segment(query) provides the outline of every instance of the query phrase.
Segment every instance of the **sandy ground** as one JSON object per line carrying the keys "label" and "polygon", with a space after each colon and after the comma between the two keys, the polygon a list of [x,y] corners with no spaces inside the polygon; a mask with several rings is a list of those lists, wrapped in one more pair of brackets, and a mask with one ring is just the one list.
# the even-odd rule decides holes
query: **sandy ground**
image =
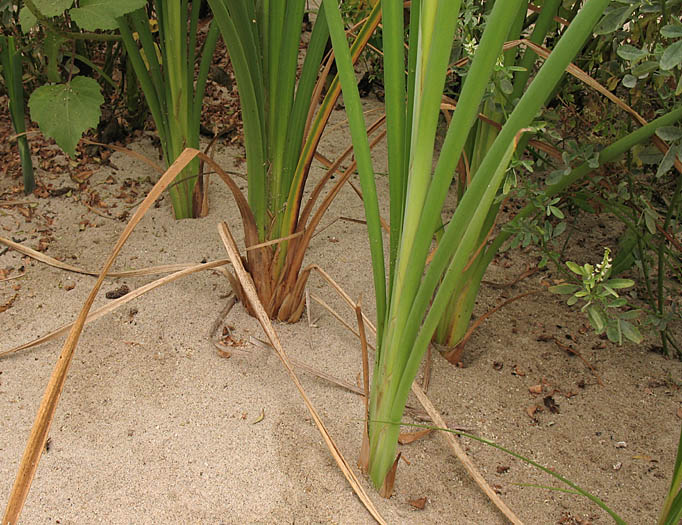
{"label": "sandy ground", "polygon": [[[224,322],[244,344],[229,359],[221,356],[208,337],[231,289],[223,274],[210,271],[190,276],[149,293],[87,327],[81,338],[42,459],[22,516],[22,523],[90,524],[227,523],[357,524],[373,522],[332,460],[301,399],[275,355],[248,342],[250,337],[265,338],[258,324],[237,304]],[[651,340],[639,347],[608,345],[585,329],[585,319],[545,291],[509,305],[483,323],[465,349],[463,368],[457,368],[435,355],[429,396],[451,426],[463,427],[552,468],[602,498],[630,524],[653,523],[668,487],[680,426],[682,364],[650,352]],[[439,435],[434,434],[400,449],[406,461],[400,464],[393,498],[380,499],[363,477],[364,484],[387,522],[410,524],[494,524],[507,522],[468,477]],[[0,316],[1,351],[31,340],[74,319],[95,279],[70,273],[0,250],[0,269],[14,268],[8,277],[24,276],[0,282],[0,305],[17,298]],[[0,208],[0,234],[35,248],[46,234],[51,237],[46,254],[88,269],[99,269],[125,223],[97,215],[80,203],[78,192],[50,198],[27,197],[33,205],[29,221],[16,206]],[[174,222],[167,197],[142,220],[115,265],[119,269],[226,257],[214,225],[226,219],[239,239],[243,238],[235,206],[219,179],[211,181],[211,212],[205,219]],[[602,524],[612,520],[584,497],[522,485],[526,484],[558,486],[556,480],[498,451],[463,438],[461,442],[487,479],[524,522],[535,524]],[[0,359],[0,501],[6,502],[37,407],[62,344],[61,339]],[[361,369],[358,340],[321,307],[312,304],[312,324],[275,325],[290,356],[354,384]],[[371,319],[373,298],[366,232],[361,224],[337,220],[314,239],[306,259],[323,267],[355,298],[360,296]],[[360,447],[363,405],[359,396],[302,371],[302,382],[344,454],[354,464]],[[149,190],[150,168],[118,152],[89,179],[114,217],[129,206],[117,194],[126,179],[140,180],[139,191]],[[510,289],[484,285],[475,311],[478,316],[508,297],[540,287],[548,273],[537,273]],[[531,254],[514,252],[493,262],[485,279],[509,283],[536,259]],[[324,220],[324,226],[340,216],[363,218],[361,201],[346,187]],[[319,277],[313,275],[308,287],[352,322],[354,316]],[[219,144],[216,156],[224,167],[243,171],[239,149]],[[152,277],[108,280],[94,307],[107,303],[104,293],[125,284],[132,289],[151,281]],[[67,176],[38,172],[40,179],[56,188],[74,185]],[[551,337],[575,348],[596,370],[605,387],[583,362],[560,348]],[[330,154],[347,141],[334,134],[322,146]],[[153,147],[143,139],[133,148],[154,156]],[[409,504],[422,496],[428,499],[422,511]],[[551,396],[559,410],[551,413],[543,399]],[[2,179],[0,195],[17,182]],[[589,255],[593,263],[600,259],[601,249]],[[385,193],[385,179],[378,177],[380,191]],[[528,409],[539,407],[531,419]],[[540,384],[543,393],[531,393]]]}

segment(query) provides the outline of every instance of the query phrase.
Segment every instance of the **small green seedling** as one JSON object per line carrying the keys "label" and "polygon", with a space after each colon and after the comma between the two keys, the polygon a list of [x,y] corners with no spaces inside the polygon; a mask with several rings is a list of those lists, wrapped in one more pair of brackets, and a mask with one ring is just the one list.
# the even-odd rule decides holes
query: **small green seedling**
{"label": "small green seedling", "polygon": [[624,338],[635,343],[639,343],[643,340],[641,334],[632,321],[639,315],[640,311],[635,309],[620,313],[619,309],[627,305],[627,300],[619,295],[616,290],[633,287],[634,283],[632,279],[616,278],[610,279],[612,261],[609,248],[606,247],[602,261],[595,266],[588,263],[581,266],[573,261],[566,262],[566,266],[581,279],[580,284],[565,283],[550,287],[550,292],[570,296],[566,303],[571,307],[580,301],[584,301],[581,311],[586,311],[591,324],[597,334],[601,334],[605,332],[609,340],[615,343],[622,344]]}

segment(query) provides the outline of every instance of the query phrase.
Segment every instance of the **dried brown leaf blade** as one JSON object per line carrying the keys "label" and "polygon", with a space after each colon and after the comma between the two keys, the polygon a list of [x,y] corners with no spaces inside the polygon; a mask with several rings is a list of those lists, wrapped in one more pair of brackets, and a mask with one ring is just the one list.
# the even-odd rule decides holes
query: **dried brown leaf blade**
{"label": "dried brown leaf blade", "polygon": [[3,525],[8,525],[17,523],[27,497],[41,457],[61,394],[75,349],[85,324],[87,315],[102,284],[115,259],[135,227],[164,190],[200,151],[186,148],[153,187],[131,219],[118,240],[104,266],[65,342],[45,391],[27,443],[2,521]]}
{"label": "dried brown leaf blade", "polygon": [[[85,322],[87,324],[102,317],[140,296],[156,288],[190,274],[205,270],[222,267],[230,263],[227,258],[187,267],[135,289],[118,299],[113,300],[102,307],[89,313]],[[63,334],[73,326],[73,323],[69,323],[33,341],[21,345],[5,351],[0,352],[0,358],[19,351],[37,346],[53,339]]]}
{"label": "dried brown leaf blade", "polygon": [[[523,523],[504,502],[487,482],[471,460],[466,454],[457,440],[451,432],[441,432],[442,435],[465,468],[469,474],[488,497],[509,520],[512,523],[516,525],[522,525]],[[431,418],[435,426],[441,428],[449,428],[428,397],[417,383],[413,382],[412,387],[412,391],[418,399]]]}
{"label": "dried brown leaf blade", "polygon": [[[0,244],[4,244],[18,252],[44,263],[50,266],[76,273],[98,277],[99,273],[74,266],[55,259],[33,249],[0,236]],[[107,273],[107,277],[111,278],[118,277],[129,277],[153,275],[178,271],[192,266],[192,263],[180,263],[178,264],[173,264],[150,267],[141,269]]]}
{"label": "dried brown leaf blade", "polygon": [[410,444],[424,437],[430,433],[432,429],[424,429],[414,432],[410,432],[400,433],[398,438],[398,442],[402,445]]}
{"label": "dried brown leaf blade", "polygon": [[392,466],[389,470],[385,477],[384,481],[380,490],[380,495],[385,498],[390,498],[392,494],[395,481],[395,478],[399,461],[401,457],[401,453],[398,454]]}
{"label": "dried brown leaf blade", "polygon": [[386,523],[376,509],[349,465],[339,450],[311,402],[298,378],[288,357],[284,350],[267,314],[257,295],[254,283],[244,267],[238,249],[227,224],[223,222],[218,227],[222,239],[238,278],[256,314],[257,318],[288,373],[302,397],[319,431],[336,462],[351,486],[367,509],[376,521],[382,524]]}

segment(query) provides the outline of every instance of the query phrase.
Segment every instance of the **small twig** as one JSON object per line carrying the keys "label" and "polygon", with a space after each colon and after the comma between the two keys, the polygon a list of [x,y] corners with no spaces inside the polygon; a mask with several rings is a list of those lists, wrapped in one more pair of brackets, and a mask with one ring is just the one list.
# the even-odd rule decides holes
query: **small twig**
{"label": "small twig", "polygon": [[359,297],[356,304],[355,310],[356,314],[361,345],[362,359],[363,381],[365,412],[365,422],[367,422],[369,415],[369,369],[367,345],[365,326],[363,320],[361,305],[361,297]]}
{"label": "small twig", "polygon": [[117,218],[99,211],[84,201],[81,200],[81,203],[92,212],[104,218],[112,220],[117,220]]}
{"label": "small twig", "polygon": [[[325,372],[318,370],[303,362],[289,356],[289,361],[297,368],[309,373],[314,376],[336,385],[364,397],[364,393],[362,389],[349,382],[345,381]],[[248,341],[258,347],[274,351],[275,351],[272,345],[255,337],[251,336]]]}
{"label": "small twig", "polygon": [[21,273],[20,274],[0,279],[0,282],[4,282],[20,278],[26,275],[27,272],[25,271]]}
{"label": "small twig", "polygon": [[236,302],[236,297],[234,293],[230,293],[227,299],[228,299],[226,305],[220,313],[212,325],[209,334],[209,339],[213,340],[216,333]]}
{"label": "small twig", "polygon": [[[357,337],[359,338],[360,334],[348,323],[332,308],[323,300],[317,296],[311,293],[311,298],[325,309],[342,324]],[[374,351],[376,350],[375,346],[368,342],[367,345]]]}
{"label": "small twig", "polygon": [[341,217],[337,217],[328,224],[321,228],[317,228],[315,232],[312,236],[311,238],[314,238],[330,227],[334,224],[341,219]]}
{"label": "small twig", "polygon": [[430,383],[432,368],[432,346],[433,345],[429,344],[425,355],[424,368],[422,384],[422,388],[427,393]]}
{"label": "small twig", "polygon": [[314,351],[312,332],[311,309],[310,300],[310,296],[308,288],[306,286],[305,292],[306,314],[307,318],[308,330],[308,338],[310,349]]}
{"label": "small twig", "polygon": [[[362,201],[364,202],[364,198],[360,190],[349,180],[348,183]],[[387,234],[391,231],[389,225],[383,217],[380,217],[381,226]]]}
{"label": "small twig", "polygon": [[591,365],[578,351],[566,345],[559,341],[556,337],[552,337],[552,339],[555,343],[560,348],[566,351],[571,354],[575,355],[591,370],[597,381],[600,386],[604,387],[605,385],[598,374],[596,368]]}
{"label": "small twig", "polygon": [[247,247],[245,251],[249,251],[258,249],[276,244],[299,237],[299,236],[303,235],[304,231],[301,231],[279,238],[261,243]]}
{"label": "small twig", "polygon": [[518,295],[504,301],[499,305],[493,308],[474,321],[460,341],[450,350],[443,355],[448,361],[454,364],[460,361],[464,346],[470,338],[475,330],[490,316],[505,306],[529,295],[535,294],[544,291],[541,289],[536,289]]}
{"label": "small twig", "polygon": [[349,217],[343,216],[342,215],[339,219],[344,221],[351,222],[364,225],[367,224],[366,220]]}
{"label": "small twig", "polygon": [[482,280],[481,282],[485,284],[494,288],[504,288],[511,287],[517,284],[522,280],[538,272],[540,268],[536,266],[534,267],[529,267],[512,281],[507,283],[498,283],[490,281]]}
{"label": "small twig", "polygon": [[25,205],[38,204],[34,201],[0,201],[0,207],[8,207]]}

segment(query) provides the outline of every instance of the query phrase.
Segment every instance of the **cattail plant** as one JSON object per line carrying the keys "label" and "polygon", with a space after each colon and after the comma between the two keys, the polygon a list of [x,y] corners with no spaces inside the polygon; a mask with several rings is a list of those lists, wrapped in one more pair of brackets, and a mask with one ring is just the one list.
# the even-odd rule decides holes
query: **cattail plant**
{"label": "cattail plant", "polygon": [[14,129],[17,134],[17,143],[21,159],[24,188],[25,194],[29,194],[35,189],[35,183],[30,149],[26,135],[25,121],[24,92],[22,78],[22,60],[21,53],[17,48],[14,36],[0,36],[0,63],[2,67],[2,72],[9,99],[10,116]]}
{"label": "cattail plant", "polygon": [[[201,111],[208,72],[219,34],[217,28],[211,23],[200,57],[196,53],[198,23],[201,1],[193,1],[190,6],[188,0],[176,1],[154,0],[153,5],[154,18],[150,18],[145,7],[118,19],[119,31],[135,73],[138,78],[157,129],[166,166],[170,166],[186,147],[198,148]],[[175,216],[179,219],[199,216],[201,199],[200,190],[202,186],[197,186],[199,165],[198,161],[194,161],[178,178],[169,190]],[[195,77],[195,64],[199,58],[199,74]],[[159,31],[152,32],[152,20]]]}
{"label": "cattail plant", "polygon": [[[332,81],[323,100],[317,105],[331,62],[322,67],[329,34],[323,9],[313,19],[313,27],[299,73],[299,52],[306,1],[269,2],[223,0],[208,0],[224,40],[232,63],[240,97],[245,143],[248,186],[248,202],[240,206],[247,248],[247,268],[254,280],[258,294],[269,316],[293,323],[300,318],[304,305],[304,288],[310,270],[302,268],[305,251],[322,216],[352,170],[339,178],[325,199],[318,203],[322,190],[346,155],[339,157],[316,186],[307,202],[303,200],[304,189],[318,143],[340,93],[338,80]],[[377,5],[359,29],[352,48],[353,58],[357,58],[378,24],[380,11]],[[235,278],[231,284],[245,305],[249,304]],[[243,198],[236,185],[232,189],[238,201]]]}
{"label": "cattail plant", "polygon": [[497,210],[496,199],[518,142],[562,76],[567,66],[583,45],[608,4],[608,0],[587,0],[548,58],[526,89],[487,151],[443,233],[430,265],[427,261],[434,234],[440,223],[443,204],[465,143],[478,114],[484,94],[505,41],[527,0],[509,0],[493,2],[480,43],[460,92],[435,169],[433,165],[440,104],[461,2],[456,0],[422,0],[412,1],[407,58],[403,40],[403,1],[383,0],[383,44],[388,142],[390,201],[390,244],[388,265],[385,261],[374,177],[357,87],[338,7],[334,0],[323,1],[340,75],[363,192],[372,257],[377,309],[377,349],[371,388],[369,414],[369,473],[376,487],[388,496],[392,489],[384,482],[395,461],[400,423],[409,391],[422,358],[454,291],[461,286],[468,267],[485,241]]}

